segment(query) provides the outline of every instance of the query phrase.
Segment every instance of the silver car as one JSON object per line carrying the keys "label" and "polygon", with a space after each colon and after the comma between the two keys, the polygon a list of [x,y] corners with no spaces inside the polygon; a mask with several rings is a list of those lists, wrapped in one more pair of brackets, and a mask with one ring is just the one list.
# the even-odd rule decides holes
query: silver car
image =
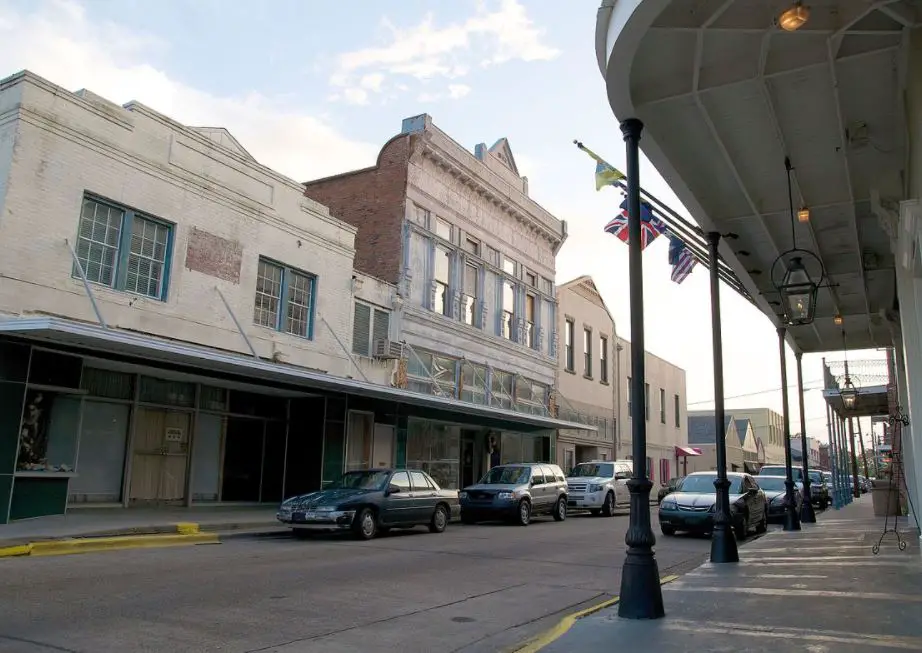
{"label": "silver car", "polygon": [[533,514],[551,514],[557,522],[565,520],[567,515],[567,484],[565,476],[560,467],[554,464],[538,463],[517,463],[494,466],[477,484],[463,488],[458,495],[461,506],[461,519],[463,523],[472,523],[502,519],[510,519],[524,527],[529,524]]}

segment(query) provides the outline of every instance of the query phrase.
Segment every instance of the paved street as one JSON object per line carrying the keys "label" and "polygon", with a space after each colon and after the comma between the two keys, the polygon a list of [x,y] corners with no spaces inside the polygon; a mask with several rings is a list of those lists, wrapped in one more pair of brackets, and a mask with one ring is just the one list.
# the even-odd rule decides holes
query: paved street
{"label": "paved street", "polygon": [[[563,614],[618,594],[627,515],[608,519],[574,515],[562,525],[544,518],[525,528],[501,525],[451,526],[444,535],[432,535],[423,529],[389,535],[368,543],[324,535],[303,542],[287,537],[233,540],[219,545],[38,558],[0,560],[0,653],[57,651],[97,653],[136,651],[190,652],[195,651],[303,653],[399,650],[403,653],[440,651],[491,652],[506,648],[550,626]],[[681,537],[661,538],[657,549],[661,573],[682,573],[702,563],[710,547],[707,538]]]}

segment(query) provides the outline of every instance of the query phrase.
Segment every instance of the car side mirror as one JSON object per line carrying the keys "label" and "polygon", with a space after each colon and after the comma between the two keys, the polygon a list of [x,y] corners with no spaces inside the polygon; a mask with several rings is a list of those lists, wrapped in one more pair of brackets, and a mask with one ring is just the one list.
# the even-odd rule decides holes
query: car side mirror
{"label": "car side mirror", "polygon": [[402,492],[400,486],[393,484],[389,484],[387,490],[387,494],[394,494]]}

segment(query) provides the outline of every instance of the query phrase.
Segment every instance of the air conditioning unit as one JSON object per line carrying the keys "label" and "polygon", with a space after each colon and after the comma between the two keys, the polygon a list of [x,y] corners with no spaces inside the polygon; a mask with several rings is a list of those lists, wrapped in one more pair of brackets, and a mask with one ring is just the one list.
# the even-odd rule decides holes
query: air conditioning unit
{"label": "air conditioning unit", "polygon": [[376,339],[374,342],[373,357],[380,360],[395,359],[399,359],[403,357],[403,343],[392,341],[388,339]]}

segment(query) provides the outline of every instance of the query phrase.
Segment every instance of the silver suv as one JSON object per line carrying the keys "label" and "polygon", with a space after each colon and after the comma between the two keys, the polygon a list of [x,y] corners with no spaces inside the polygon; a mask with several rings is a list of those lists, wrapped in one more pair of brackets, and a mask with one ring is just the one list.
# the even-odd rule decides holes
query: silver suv
{"label": "silver suv", "polygon": [[529,525],[533,514],[551,514],[557,522],[565,520],[567,515],[567,484],[563,471],[556,464],[536,463],[516,463],[495,466],[476,484],[462,489],[459,493],[462,522],[467,524],[500,519],[510,519],[523,526]]}

